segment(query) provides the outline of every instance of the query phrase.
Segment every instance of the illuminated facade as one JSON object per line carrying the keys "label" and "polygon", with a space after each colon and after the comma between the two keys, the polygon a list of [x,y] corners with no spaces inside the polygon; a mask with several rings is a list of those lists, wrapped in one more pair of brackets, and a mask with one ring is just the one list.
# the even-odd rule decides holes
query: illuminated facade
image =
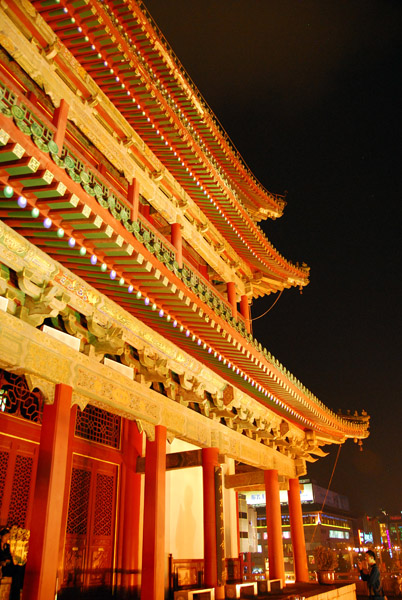
{"label": "illuminated facade", "polygon": [[[313,551],[316,546],[322,545],[331,547],[336,550],[343,550],[348,547],[354,547],[362,545],[355,537],[358,532],[357,519],[350,512],[349,502],[347,497],[332,491],[328,491],[310,480],[302,478],[301,483],[302,487],[301,496],[303,528],[309,567],[311,571],[315,570]],[[255,529],[249,530],[249,539],[243,540],[242,552],[252,552],[254,564],[262,567],[268,555],[266,503],[264,491],[249,491],[242,495],[242,501],[248,507],[249,521],[255,520]],[[285,571],[293,578],[293,564],[291,526],[287,495],[286,491],[280,491],[280,499],[282,510],[282,532],[285,562]],[[256,515],[250,519],[250,514]]]}
{"label": "illuminated facade", "polygon": [[0,324],[2,501],[0,521],[31,530],[24,599],[46,600],[68,591],[101,586],[160,600],[165,594],[168,554],[178,559],[202,559],[203,584],[222,596],[227,568],[225,560],[239,555],[236,491],[263,489],[271,502],[267,519],[271,577],[284,580],[279,489],[289,491],[296,578],[303,582],[307,575],[298,478],[306,474],[306,463],[324,455],[322,446],[368,436],[368,415],[342,417],[329,410],[262,346],[252,333],[250,310],[251,299],[308,283],[308,267],[290,263],[268,242],[257,222],[282,216],[284,200],[266,191],[248,170],[140,2],[132,1],[12,0],[0,6]]}

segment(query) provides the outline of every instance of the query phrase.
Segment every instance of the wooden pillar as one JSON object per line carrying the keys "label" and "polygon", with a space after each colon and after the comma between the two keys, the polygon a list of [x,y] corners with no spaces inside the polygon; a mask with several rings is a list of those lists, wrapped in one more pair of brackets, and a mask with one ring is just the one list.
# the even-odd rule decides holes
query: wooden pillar
{"label": "wooden pillar", "polygon": [[176,250],[176,260],[179,265],[179,268],[182,268],[183,264],[182,243],[182,236],[181,225],[178,223],[173,223],[171,226],[171,237],[172,243]]}
{"label": "wooden pillar", "polygon": [[65,489],[61,525],[61,534],[59,544],[59,549],[58,572],[61,574],[65,565],[63,565],[66,540],[66,536],[65,536],[67,524],[71,482],[73,459],[73,448],[75,433],[76,422],[78,406],[74,405],[71,409],[70,422],[66,468]]}
{"label": "wooden pillar", "polygon": [[61,153],[64,141],[66,128],[67,124],[67,119],[69,110],[69,106],[67,102],[63,99],[61,99],[59,107],[55,110],[52,122],[56,127],[56,131],[53,140],[57,145],[59,149],[59,156]]}
{"label": "wooden pillar", "polygon": [[215,481],[215,467],[219,465],[218,458],[219,448],[202,448],[202,455],[203,481],[203,516],[204,538],[204,582],[207,587],[217,587],[217,554],[216,521]]}
{"label": "wooden pillar", "polygon": [[155,441],[151,442],[147,440],[146,449],[145,472],[145,490],[143,536],[143,550],[141,596],[142,600],[164,600],[165,594],[164,590],[165,570],[165,484],[166,462],[166,430],[165,426],[157,425],[155,429]]}
{"label": "wooden pillar", "polygon": [[131,221],[138,221],[139,205],[139,181],[134,178],[132,182],[128,185],[127,198],[128,202],[131,207]]}
{"label": "wooden pillar", "polygon": [[41,433],[36,483],[35,487],[29,553],[24,584],[24,600],[54,600],[55,596],[58,561],[58,548],[61,531],[61,525],[64,497],[67,492],[65,486],[71,411],[72,387],[62,384],[57,384],[55,391],[55,400],[53,405],[44,405]]}
{"label": "wooden pillar", "polygon": [[237,309],[236,290],[236,286],[234,282],[228,282],[227,285],[227,290],[228,300],[231,306],[232,310],[232,314],[234,318],[237,318]]}
{"label": "wooden pillar", "polygon": [[236,498],[236,515],[237,535],[237,555],[240,556],[240,532],[239,513],[239,492],[237,491],[235,492]]}
{"label": "wooden pillar", "polygon": [[123,539],[121,557],[120,561],[122,572],[121,584],[124,591],[136,592],[139,587],[139,572],[140,568],[139,553],[139,536],[141,501],[141,474],[136,472],[136,460],[142,453],[142,435],[138,430],[137,424],[133,421],[125,420],[122,439],[122,452],[123,456],[122,471],[122,514],[122,527],[121,534]]}
{"label": "wooden pillar", "polygon": [[302,509],[300,495],[300,488],[299,481],[296,477],[295,479],[289,479],[289,487],[288,496],[290,523],[295,575],[296,582],[307,582],[309,581],[305,540],[303,525]]}
{"label": "wooden pillar", "polygon": [[284,585],[285,574],[284,576],[284,560],[283,553],[282,530],[281,513],[279,491],[278,471],[274,469],[264,471],[265,488],[266,498],[266,513],[267,523],[268,545],[269,571],[269,575],[270,579],[281,579]]}
{"label": "wooden pillar", "polygon": [[250,309],[247,295],[243,295],[241,296],[240,305],[240,312],[245,320],[245,324],[247,332],[251,334],[251,332]]}

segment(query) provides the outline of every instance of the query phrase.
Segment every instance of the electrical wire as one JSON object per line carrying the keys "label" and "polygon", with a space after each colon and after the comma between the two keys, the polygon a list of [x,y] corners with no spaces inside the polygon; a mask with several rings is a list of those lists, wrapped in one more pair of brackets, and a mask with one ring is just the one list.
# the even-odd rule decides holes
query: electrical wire
{"label": "electrical wire", "polygon": [[271,306],[262,314],[258,316],[251,319],[249,320],[254,321],[261,318],[267,314],[273,308],[280,298],[283,292],[283,288]]}
{"label": "electrical wire", "polygon": [[[326,492],[321,509],[318,513],[318,514],[322,514],[326,501],[330,488],[334,474],[337,464],[339,457],[342,444],[340,444],[338,448],[338,450],[336,458],[334,464],[329,482],[327,488]],[[311,541],[311,543],[314,542],[315,535],[318,527],[319,521],[317,521],[316,526],[314,529]]]}

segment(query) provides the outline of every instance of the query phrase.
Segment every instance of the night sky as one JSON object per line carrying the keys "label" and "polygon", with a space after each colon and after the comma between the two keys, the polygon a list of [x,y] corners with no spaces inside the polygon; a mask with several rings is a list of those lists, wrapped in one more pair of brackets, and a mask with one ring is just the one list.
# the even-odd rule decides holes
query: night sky
{"label": "night sky", "polygon": [[[348,496],[355,512],[374,514],[382,508],[393,514],[402,510],[402,342],[402,261],[401,242],[402,166],[401,135],[402,89],[402,2],[398,0],[144,0],[147,7],[180,60],[254,174],[270,192],[288,194],[284,217],[262,223],[266,236],[287,259],[309,264],[311,282],[301,294],[296,289],[286,290],[269,314],[255,322],[254,332],[267,349],[332,410],[366,410],[371,416],[371,433],[361,452],[351,439],[341,449],[331,488]],[[331,446],[329,456],[309,466],[309,475],[327,487],[338,447]],[[264,312],[277,297],[271,296],[254,302],[252,312],[253,319]]]}

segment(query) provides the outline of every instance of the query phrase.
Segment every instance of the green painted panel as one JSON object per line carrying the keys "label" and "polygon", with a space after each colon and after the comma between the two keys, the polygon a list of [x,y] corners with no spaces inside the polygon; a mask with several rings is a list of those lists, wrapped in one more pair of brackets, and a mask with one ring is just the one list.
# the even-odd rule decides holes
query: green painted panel
{"label": "green painted panel", "polygon": [[[89,221],[84,221],[86,222],[82,222],[74,224],[74,229],[76,230],[80,230],[93,229],[98,231],[98,228],[93,223]],[[83,218],[83,215],[80,217]],[[88,237],[90,236],[86,236],[84,237]]]}
{"label": "green painted panel", "polygon": [[52,210],[60,210],[72,208],[70,203],[65,201],[59,201],[61,202],[54,201],[56,202],[52,202],[51,205]]}
{"label": "green painted panel", "polygon": [[[103,242],[98,242],[95,244],[97,248],[106,249],[114,248],[115,247],[115,243],[111,241],[110,240],[106,235],[102,236],[109,241]],[[91,236],[89,233],[88,238],[89,239],[101,239],[101,237],[97,238],[99,237]]]}
{"label": "green painted panel", "polygon": [[70,212],[72,213],[61,213],[60,216],[63,220],[69,221],[74,220],[81,220],[85,218],[81,211],[76,213]]}
{"label": "green painted panel", "polygon": [[[100,240],[104,239],[109,240],[109,241],[104,244],[105,246],[112,243],[111,241],[110,243],[110,238],[107,236],[105,232],[97,230],[97,231],[92,232],[88,233],[87,238],[87,239]],[[103,244],[99,243],[95,243],[97,247],[103,247],[103,245]]]}
{"label": "green painted panel", "polygon": [[53,189],[46,189],[46,188],[42,190],[36,190],[34,193],[37,198],[55,198],[65,195],[60,193],[57,190]]}
{"label": "green painted panel", "polygon": [[[0,200],[1,198],[0,206],[2,210],[7,209],[16,209],[16,196],[14,200],[12,199],[4,200],[0,193]],[[11,212],[7,214],[10,219],[12,214],[18,215],[17,216],[17,218],[20,218],[23,213],[22,209],[17,213],[13,213]]]}
{"label": "green painted panel", "polygon": [[17,176],[30,174],[36,171],[27,164],[17,164],[19,163],[5,167],[6,172],[11,176]]}
{"label": "green painted panel", "polygon": [[25,179],[21,178],[19,181],[22,186],[30,188],[31,187],[39,187],[45,185],[49,185],[49,182],[45,181],[43,178],[37,177],[39,178]]}

